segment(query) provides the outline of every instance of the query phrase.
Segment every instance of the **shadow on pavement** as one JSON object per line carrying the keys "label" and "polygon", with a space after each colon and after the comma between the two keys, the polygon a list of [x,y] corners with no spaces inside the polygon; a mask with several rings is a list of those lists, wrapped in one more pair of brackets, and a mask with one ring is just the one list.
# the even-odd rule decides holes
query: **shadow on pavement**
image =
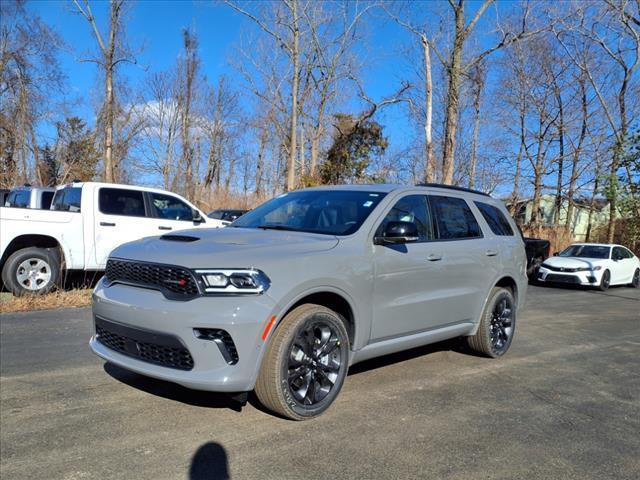
{"label": "shadow on pavement", "polygon": [[228,394],[224,393],[192,390],[173,383],[148,377],[129,371],[108,362],[104,364],[104,371],[113,378],[129,386],[153,395],[180,402],[188,405],[207,408],[225,408],[240,412],[242,407],[242,403],[237,401]]}
{"label": "shadow on pavement", "polygon": [[411,349],[364,361],[353,366],[349,370],[348,375],[355,375],[376,369],[384,367],[434,353],[445,351],[452,351],[465,354],[477,356],[472,350],[468,348],[464,340],[459,338],[444,341]]}
{"label": "shadow on pavement", "polygon": [[189,480],[228,480],[230,477],[228,469],[228,458],[225,449],[219,444],[215,442],[207,442],[198,448],[191,461],[189,472]]}

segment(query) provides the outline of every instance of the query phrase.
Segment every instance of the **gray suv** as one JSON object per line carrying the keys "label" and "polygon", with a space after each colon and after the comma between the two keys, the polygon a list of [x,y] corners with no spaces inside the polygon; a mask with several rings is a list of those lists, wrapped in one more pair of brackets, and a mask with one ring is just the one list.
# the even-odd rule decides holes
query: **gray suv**
{"label": "gray suv", "polygon": [[523,304],[527,284],[524,242],[502,203],[485,194],[460,188],[439,186],[358,185],[313,188],[286,193],[269,201],[222,229],[181,231],[124,244],[111,253],[104,276],[92,295],[95,333],[89,344],[97,355],[126,369],[195,389],[226,392],[246,392],[254,390],[259,400],[272,412],[301,421],[319,415],[333,403],[343,384],[350,365],[375,357],[455,337],[465,337],[471,349],[492,358],[505,355],[514,338],[517,307]]}

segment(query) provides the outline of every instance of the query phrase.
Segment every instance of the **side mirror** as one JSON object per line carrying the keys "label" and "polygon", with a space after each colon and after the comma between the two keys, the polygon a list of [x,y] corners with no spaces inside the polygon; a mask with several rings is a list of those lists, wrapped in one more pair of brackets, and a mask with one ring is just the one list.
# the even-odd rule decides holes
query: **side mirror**
{"label": "side mirror", "polygon": [[204,222],[204,220],[199,211],[195,209],[192,209],[192,219],[194,223],[200,223]]}
{"label": "side mirror", "polygon": [[375,244],[401,244],[415,242],[419,240],[419,236],[416,224],[412,222],[396,221],[389,221],[382,232],[381,236],[375,237]]}

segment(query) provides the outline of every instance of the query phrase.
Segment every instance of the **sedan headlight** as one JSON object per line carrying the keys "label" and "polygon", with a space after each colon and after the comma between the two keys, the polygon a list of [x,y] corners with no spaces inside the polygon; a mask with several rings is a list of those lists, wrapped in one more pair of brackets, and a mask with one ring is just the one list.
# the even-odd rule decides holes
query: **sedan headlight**
{"label": "sedan headlight", "polygon": [[602,269],[602,266],[596,266],[592,268],[591,269],[591,270],[596,271],[598,271]]}
{"label": "sedan headlight", "polygon": [[205,292],[211,294],[260,294],[266,291],[270,285],[270,280],[264,273],[259,270],[251,269],[201,269],[195,271],[199,278]]}

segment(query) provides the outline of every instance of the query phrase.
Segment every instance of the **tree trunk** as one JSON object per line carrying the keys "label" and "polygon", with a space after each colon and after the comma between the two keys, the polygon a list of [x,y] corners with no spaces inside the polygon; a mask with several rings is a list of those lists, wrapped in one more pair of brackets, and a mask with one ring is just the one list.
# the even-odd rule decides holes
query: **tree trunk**
{"label": "tree trunk", "polygon": [[292,0],[291,5],[291,11],[293,18],[293,44],[291,54],[292,58],[293,76],[291,96],[290,142],[288,155],[287,168],[287,174],[285,188],[286,191],[295,189],[296,185],[296,174],[295,170],[297,147],[297,126],[299,77],[299,23],[297,6],[298,0]]}
{"label": "tree trunk", "polygon": [[[559,90],[556,84],[556,90],[555,94],[558,106],[558,114],[559,122],[558,126],[559,144],[559,151],[558,168],[555,203],[554,222],[555,225],[559,225],[560,221],[560,214],[562,206],[563,173],[564,161],[564,120],[563,101]],[[571,203],[573,199],[570,197],[567,201]]]}
{"label": "tree trunk", "polygon": [[442,170],[442,183],[447,184],[453,184],[457,127],[459,111],[459,93],[461,85],[462,73],[462,56],[465,37],[464,38],[465,23],[463,2],[455,9],[455,37],[449,67],[449,82],[446,103],[445,129],[444,136]]}
{"label": "tree trunk", "polygon": [[422,33],[421,38],[423,48],[425,68],[425,124],[424,128],[425,132],[425,150],[426,158],[424,179],[426,183],[430,183],[434,181],[435,175],[435,164],[433,156],[432,129],[432,85],[431,70],[430,49],[426,35]]}
{"label": "tree trunk", "polygon": [[523,104],[520,113],[520,145],[516,160],[516,169],[514,177],[514,186],[512,194],[512,202],[510,212],[513,218],[516,214],[517,203],[519,198],[519,186],[521,174],[521,166],[522,158],[524,154],[526,138],[525,121],[525,108]]}
{"label": "tree trunk", "polygon": [[580,83],[581,93],[581,101],[582,121],[580,134],[576,148],[573,154],[571,174],[567,195],[568,199],[567,214],[565,225],[570,232],[573,232],[572,222],[573,224],[574,202],[574,198],[578,176],[578,167],[583,143],[586,137],[588,118],[588,107],[585,82],[581,79]]}
{"label": "tree trunk", "polygon": [[473,189],[475,185],[475,180],[477,164],[477,151],[480,122],[480,111],[481,97],[483,86],[483,80],[482,76],[483,74],[479,66],[476,68],[474,81],[475,85],[475,89],[473,101],[474,117],[474,123],[472,139],[472,149],[468,184],[470,189]]}

